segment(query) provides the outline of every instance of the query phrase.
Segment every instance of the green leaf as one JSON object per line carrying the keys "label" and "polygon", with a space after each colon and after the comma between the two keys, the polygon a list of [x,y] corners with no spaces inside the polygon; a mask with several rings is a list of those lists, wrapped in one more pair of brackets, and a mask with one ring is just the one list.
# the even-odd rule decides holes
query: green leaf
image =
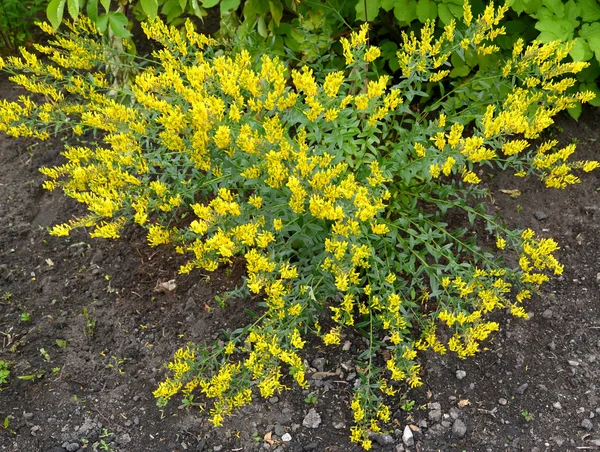
{"label": "green leaf", "polygon": [[202,6],[205,8],[211,8],[215,6],[219,3],[219,0],[203,0],[202,2]]}
{"label": "green leaf", "polygon": [[394,9],[394,15],[397,20],[404,23],[409,24],[413,22],[417,18],[416,9],[416,1],[412,0],[398,0]]}
{"label": "green leaf", "polygon": [[430,0],[418,0],[416,7],[416,13],[417,17],[421,23],[425,23],[428,20],[435,20],[437,16],[437,4]]}
{"label": "green leaf", "polygon": [[88,17],[92,22],[96,22],[97,21],[98,13],[98,0],[88,0],[87,2],[86,9],[86,13]]}
{"label": "green leaf", "polygon": [[152,19],[155,18],[158,14],[158,1],[156,0],[140,0],[140,2],[142,9],[147,16]]}
{"label": "green leaf", "polygon": [[584,38],[578,37],[574,42],[574,44],[569,54],[573,59],[575,61],[586,61],[592,58],[594,54],[591,50],[589,45]]}
{"label": "green leaf", "polygon": [[579,32],[579,36],[585,38],[588,44],[589,44],[590,50],[594,52],[597,59],[600,61],[600,23],[596,22],[592,24],[584,24],[581,28]]}
{"label": "green leaf", "polygon": [[563,17],[565,10],[565,4],[561,1],[563,0],[542,0],[542,5],[552,12],[553,15],[559,17],[559,18]]}
{"label": "green leaf", "polygon": [[265,17],[261,15],[258,19],[257,24],[257,30],[260,36],[264,38],[268,37],[268,32],[264,18]]}
{"label": "green leaf", "polygon": [[182,12],[185,11],[187,4],[187,0],[179,0],[179,5]]}
{"label": "green leaf", "polygon": [[73,20],[76,20],[79,14],[79,0],[68,0],[67,3],[68,10],[69,14]]}
{"label": "green leaf", "polygon": [[514,0],[510,2],[510,6],[512,10],[516,12],[519,15],[527,10],[527,0]]}
{"label": "green leaf", "polygon": [[96,25],[99,31],[104,34],[105,33],[108,26],[108,15],[106,14],[101,14],[103,15],[99,16],[96,22]]}
{"label": "green leaf", "polygon": [[108,13],[110,9],[110,0],[100,0],[101,4],[104,8],[106,13]]}
{"label": "green leaf", "polygon": [[283,15],[283,6],[280,0],[269,0],[269,5],[271,13],[271,15],[276,25],[279,26],[281,19]]}
{"label": "green leaf", "polygon": [[123,13],[117,12],[110,12],[108,15],[108,19],[111,29],[115,36],[119,38],[124,39],[132,35],[127,28],[129,23],[127,17]]}
{"label": "green leaf", "polygon": [[449,24],[454,17],[450,9],[446,4],[442,3],[441,2],[438,6],[438,14],[441,21],[444,25],[445,25]]}
{"label": "green leaf", "polygon": [[577,2],[580,8],[581,14],[581,19],[585,22],[595,22],[600,20],[600,6],[597,0],[578,0]]}
{"label": "green leaf", "polygon": [[388,12],[393,9],[396,5],[396,0],[381,0],[380,5],[383,10],[384,8],[384,11]]}
{"label": "green leaf", "polygon": [[576,106],[567,110],[569,114],[573,119],[578,120],[582,112],[582,106],[579,102]]}
{"label": "green leaf", "polygon": [[372,21],[378,16],[380,7],[380,0],[358,0],[356,7],[356,19],[362,21]]}
{"label": "green leaf", "polygon": [[53,28],[57,29],[60,25],[62,21],[65,3],[66,3],[66,0],[52,0],[48,5],[46,12],[48,19],[53,27]]}
{"label": "green leaf", "polygon": [[240,5],[241,0],[222,0],[220,5],[220,9],[221,13],[227,12],[228,11],[237,9]]}
{"label": "green leaf", "polygon": [[599,107],[600,105],[600,87],[594,82],[590,82],[592,83],[581,84],[579,90],[582,91],[591,91],[595,93],[596,97],[590,101],[589,100],[589,104],[595,107]]}

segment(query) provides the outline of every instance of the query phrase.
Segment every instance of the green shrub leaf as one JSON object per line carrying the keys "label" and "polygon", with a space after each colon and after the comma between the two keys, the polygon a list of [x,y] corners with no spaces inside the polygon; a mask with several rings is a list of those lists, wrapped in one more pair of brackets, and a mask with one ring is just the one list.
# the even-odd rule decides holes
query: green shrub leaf
{"label": "green shrub leaf", "polygon": [[98,17],[98,1],[96,0],[88,0],[86,6],[86,13],[89,18],[94,22],[96,22]]}
{"label": "green shrub leaf", "polygon": [[404,22],[408,24],[412,22],[417,18],[416,9],[416,1],[412,0],[398,0],[394,9],[394,15],[396,19],[400,22]]}
{"label": "green shrub leaf", "polygon": [[600,23],[597,22],[592,24],[584,24],[581,28],[579,32],[579,36],[586,39],[591,51],[595,52],[596,59],[600,60]]}
{"label": "green shrub leaf", "polygon": [[416,13],[417,17],[421,23],[425,23],[428,19],[432,20],[436,19],[437,15],[437,4],[430,0],[419,0],[416,7]]}
{"label": "green shrub leaf", "polygon": [[600,6],[596,0],[578,0],[578,4],[580,9],[581,15],[581,19],[585,22],[594,22],[600,20]]}
{"label": "green shrub leaf", "polygon": [[140,2],[142,9],[146,15],[150,18],[154,18],[157,16],[158,12],[158,1],[156,0],[140,0]]}
{"label": "green shrub leaf", "polygon": [[573,59],[575,61],[586,61],[592,58],[594,54],[591,50],[589,45],[584,38],[579,37],[575,40],[574,45],[569,54]]}
{"label": "green shrub leaf", "polygon": [[240,5],[240,0],[222,0],[220,4],[220,9],[221,13],[237,9]]}
{"label": "green shrub leaf", "polygon": [[118,12],[110,12],[107,16],[112,31],[116,37],[123,39],[132,35],[127,28],[128,24],[128,20],[126,16],[122,13]]}
{"label": "green shrub leaf", "polygon": [[66,0],[52,0],[48,5],[46,12],[48,19],[53,27],[53,28],[57,29],[60,25],[62,21],[65,3],[66,3]]}
{"label": "green shrub leaf", "polygon": [[372,21],[378,16],[380,7],[380,0],[359,0],[356,5],[356,16],[357,20],[364,21]]}
{"label": "green shrub leaf", "polygon": [[76,20],[79,14],[79,0],[68,0],[67,5],[69,14],[73,20]]}
{"label": "green shrub leaf", "polygon": [[283,6],[280,0],[269,0],[269,5],[271,13],[271,15],[276,25],[279,26],[281,20],[283,16]]}

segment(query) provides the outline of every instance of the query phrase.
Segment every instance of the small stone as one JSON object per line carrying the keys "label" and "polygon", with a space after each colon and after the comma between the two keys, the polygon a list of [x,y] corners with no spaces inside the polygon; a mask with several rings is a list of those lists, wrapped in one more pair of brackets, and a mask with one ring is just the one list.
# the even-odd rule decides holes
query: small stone
{"label": "small stone", "polygon": [[136,402],[140,399],[140,396],[139,395],[135,395],[133,398],[133,401]]}
{"label": "small stone", "polygon": [[288,433],[285,433],[281,438],[283,442],[290,442],[292,440],[292,436]]}
{"label": "small stone", "polygon": [[457,370],[456,373],[456,378],[459,380],[461,380],[465,378],[466,376],[466,372],[463,370]]}
{"label": "small stone", "polygon": [[431,402],[427,404],[427,408],[431,410],[441,410],[441,404],[438,402]]}
{"label": "small stone", "polygon": [[458,418],[459,417],[459,413],[457,409],[455,408],[451,408],[450,411],[450,418],[452,418],[454,420]]}
{"label": "small stone", "polygon": [[413,433],[410,427],[411,426],[406,425],[404,430],[403,432],[402,439],[404,444],[409,447],[414,445],[414,438]]}
{"label": "small stone", "polygon": [[280,399],[276,396],[273,396],[268,399],[269,403],[274,404],[276,404],[279,400]]}
{"label": "small stone", "polygon": [[430,411],[428,416],[429,418],[432,422],[436,422],[440,420],[442,415],[442,411],[440,410],[434,410]]}
{"label": "small stone", "polygon": [[593,429],[593,424],[591,420],[587,418],[584,418],[581,423],[581,427],[588,431],[594,430]]}
{"label": "small stone", "polygon": [[33,417],[33,413],[23,412],[23,418],[27,421],[32,419]]}
{"label": "small stone", "polygon": [[310,443],[304,446],[303,445],[303,450],[306,451],[312,451],[317,449],[318,448],[318,444],[316,443]]}
{"label": "small stone", "polygon": [[311,408],[303,420],[303,426],[309,428],[317,428],[321,423],[321,418],[314,408]]}
{"label": "small stone", "polygon": [[333,427],[338,430],[341,429],[343,429],[345,426],[344,422],[337,422],[333,424]]}
{"label": "small stone", "polygon": [[135,416],[133,420],[133,422],[135,425],[139,425],[140,421],[139,417],[137,416]]}
{"label": "small stone", "polygon": [[550,342],[547,346],[550,351],[554,351],[556,349],[556,345],[554,341]]}
{"label": "small stone", "polygon": [[553,315],[553,311],[551,309],[547,309],[542,313],[542,317],[546,319],[551,319]]}
{"label": "small stone", "polygon": [[402,444],[398,444],[397,446],[396,444],[395,452],[404,452],[405,450],[403,445]]}
{"label": "small stone", "polygon": [[388,434],[374,433],[373,433],[369,435],[369,438],[373,440],[379,444],[383,446],[394,444],[394,440],[392,436]]}
{"label": "small stone", "polygon": [[500,398],[498,401],[499,404],[505,406],[503,405],[507,405],[508,402],[507,399],[503,398]]}
{"label": "small stone", "polygon": [[418,422],[418,426],[422,429],[427,428],[428,426],[427,420],[423,419]]}
{"label": "small stone", "polygon": [[458,419],[456,419],[453,424],[452,427],[452,433],[455,437],[460,438],[464,437],[467,431],[467,428],[465,424],[462,420]]}
{"label": "small stone", "polygon": [[576,367],[580,365],[580,363],[578,361],[574,360],[568,360],[568,364],[571,366]]}
{"label": "small stone", "polygon": [[80,447],[79,443],[75,442],[71,443],[70,443],[65,447],[64,448],[69,452],[76,452]]}
{"label": "small stone", "polygon": [[325,358],[321,357],[318,358],[316,358],[311,362],[312,366],[320,372],[324,372]]}
{"label": "small stone", "polygon": [[222,450],[223,448],[223,446],[221,445],[216,445],[218,446],[214,446],[213,449],[214,452],[218,452]]}
{"label": "small stone", "polygon": [[548,216],[545,212],[541,211],[537,211],[534,213],[534,217],[539,221],[542,221],[548,218]]}
{"label": "small stone", "polygon": [[526,391],[528,387],[528,383],[523,383],[525,384],[520,385],[516,390],[517,393],[521,395]]}
{"label": "small stone", "polygon": [[285,433],[285,429],[282,425],[278,424],[276,424],[274,428],[274,431],[276,435],[282,437]]}
{"label": "small stone", "polygon": [[562,409],[562,406],[560,402],[557,402],[553,403],[553,405],[554,408],[559,410]]}

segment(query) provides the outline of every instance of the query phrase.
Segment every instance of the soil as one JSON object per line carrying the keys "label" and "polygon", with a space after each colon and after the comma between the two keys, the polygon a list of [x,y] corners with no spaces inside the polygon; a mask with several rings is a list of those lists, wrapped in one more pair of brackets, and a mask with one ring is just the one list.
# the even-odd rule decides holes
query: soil
{"label": "soil", "polygon": [[[38,168],[60,162],[61,140],[41,144],[0,136],[0,360],[9,363],[8,383],[0,385],[0,451],[52,451],[101,450],[124,451],[360,451],[347,438],[352,416],[347,402],[353,382],[351,355],[314,345],[305,352],[315,370],[336,373],[321,379],[310,379],[316,405],[307,402],[308,392],[295,388],[269,400],[257,399],[218,429],[210,428],[205,413],[171,404],[162,410],[157,407],[152,394],[175,350],[187,342],[213,342],[222,337],[222,331],[246,325],[250,317],[246,311],[256,309],[257,299],[228,300],[225,310],[215,301],[215,296],[242,283],[243,263],[209,274],[176,275],[179,261],[146,245],[140,230],[131,227],[119,241],[92,240],[80,231],[68,239],[49,236],[46,227],[83,213],[81,207],[59,193],[43,192]],[[501,172],[489,179],[490,208],[497,209],[510,227],[535,229],[541,236],[552,236],[561,243],[560,259],[565,265],[564,276],[553,280],[525,306],[532,317],[528,320],[501,318],[501,330],[478,357],[463,361],[453,356],[424,355],[424,386],[407,394],[415,403],[412,413],[400,410],[401,400],[396,401],[392,433],[375,437],[373,451],[431,451],[442,450],[491,451],[600,449],[600,184],[598,172],[583,176],[581,184],[564,190],[546,190],[540,181],[519,179]],[[566,143],[577,139],[580,158],[599,158],[600,110],[586,108],[579,122],[561,116],[551,131]],[[312,407],[322,417],[317,428],[305,428],[302,421]],[[1,79],[0,88],[3,98],[16,99],[20,90]],[[172,292],[157,291],[161,283],[175,279],[176,289]],[[407,446],[402,438],[408,425],[415,444]],[[500,191],[518,189],[522,194],[515,199]]]}

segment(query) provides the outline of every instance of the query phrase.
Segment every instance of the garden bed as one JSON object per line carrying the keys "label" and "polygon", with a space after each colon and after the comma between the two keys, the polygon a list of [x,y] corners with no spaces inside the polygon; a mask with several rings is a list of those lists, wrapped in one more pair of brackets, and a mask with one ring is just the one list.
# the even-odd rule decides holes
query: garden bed
{"label": "garden bed", "polygon": [[[354,379],[352,350],[362,339],[347,336],[337,350],[314,344],[303,355],[311,358],[310,390],[304,392],[288,381],[293,390],[267,400],[258,398],[215,430],[196,407],[184,408],[172,403],[160,411],[152,394],[174,352],[188,341],[213,342],[221,337],[221,330],[245,326],[259,299],[227,300],[225,309],[214,298],[241,283],[243,263],[208,274],[198,271],[182,276],[176,273],[181,262],[145,244],[145,234],[130,227],[119,241],[92,240],[79,230],[66,239],[47,235],[46,227],[82,214],[81,207],[58,192],[43,192],[38,167],[58,164],[63,144],[58,140],[42,143],[11,139],[1,135],[0,140],[0,215],[0,360],[9,363],[8,383],[0,386],[0,421],[7,421],[0,433],[0,450],[13,451],[113,450],[118,451],[246,450],[337,451],[361,450],[347,439],[352,416],[348,403]],[[463,361],[452,355],[425,354],[423,386],[406,397],[415,401],[412,413],[399,408],[406,400],[393,403],[395,432],[375,437],[373,450],[570,450],[600,447],[600,252],[600,184],[597,172],[582,176],[582,184],[562,190],[547,190],[537,179],[522,180],[501,172],[488,180],[490,209],[498,209],[511,228],[531,227],[541,235],[554,237],[562,247],[558,255],[565,268],[564,274],[543,287],[543,292],[527,303],[530,320],[500,319],[502,329],[476,358]],[[578,140],[579,158],[600,159],[600,110],[586,108],[578,124],[563,116],[551,130],[565,143]],[[22,91],[2,79],[0,86],[3,97],[14,99]],[[312,408],[321,418],[311,426],[305,418]],[[412,433],[414,446],[405,432],[407,425]]]}

